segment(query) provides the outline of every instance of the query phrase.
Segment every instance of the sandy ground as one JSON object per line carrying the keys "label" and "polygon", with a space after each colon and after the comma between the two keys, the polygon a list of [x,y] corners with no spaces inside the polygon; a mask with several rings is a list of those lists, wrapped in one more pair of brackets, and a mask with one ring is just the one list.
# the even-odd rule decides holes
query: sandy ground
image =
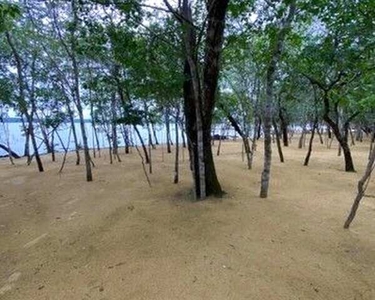
{"label": "sandy ground", "polygon": [[[201,202],[192,202],[190,197],[191,177],[186,159],[182,166],[181,181],[178,185],[172,184],[174,154],[164,154],[164,163],[160,149],[154,153],[154,172],[151,176],[152,188],[148,187],[136,152],[130,155],[121,154],[123,162],[109,165],[107,153],[95,160],[94,183],[85,183],[83,166],[75,166],[72,154],[62,175],[56,174],[61,163],[51,163],[48,156],[43,157],[47,171],[39,175],[35,165],[26,167],[23,160],[11,167],[6,159],[0,160],[0,299],[62,299],[66,300],[113,299],[215,299],[261,299],[268,300],[299,299],[346,300],[375,300],[375,199],[371,197],[365,199],[357,217],[349,231],[342,230],[342,226],[355,194],[356,182],[362,174],[366,160],[368,145],[364,143],[353,147],[354,160],[359,173],[344,173],[342,157],[337,157],[337,151],[317,144],[309,168],[301,165],[307,149],[297,149],[296,139],[290,148],[285,149],[286,163],[280,163],[274,150],[270,196],[267,200],[258,198],[262,158],[261,150],[256,153],[255,168],[249,171],[241,160],[241,143],[225,142],[222,146],[222,154],[216,158],[218,175],[227,195],[221,199],[211,199]],[[375,188],[369,188],[369,194],[375,195]]]}

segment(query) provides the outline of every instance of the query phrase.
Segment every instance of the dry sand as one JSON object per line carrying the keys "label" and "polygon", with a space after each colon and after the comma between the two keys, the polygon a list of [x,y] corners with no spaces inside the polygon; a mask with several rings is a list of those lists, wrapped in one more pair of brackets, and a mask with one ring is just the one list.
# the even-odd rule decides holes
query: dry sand
{"label": "dry sand", "polygon": [[[27,167],[24,160],[18,161],[16,166],[10,166],[6,159],[0,160],[0,299],[22,300],[37,299],[90,300],[171,299],[247,299],[282,300],[286,299],[359,300],[375,300],[375,199],[369,197],[365,199],[350,230],[343,230],[342,226],[355,194],[356,183],[364,170],[369,145],[364,143],[353,147],[354,160],[359,173],[344,173],[342,157],[337,157],[337,150],[316,144],[309,168],[301,165],[307,149],[297,149],[296,141],[285,150],[286,164],[279,163],[276,150],[273,156],[272,178],[269,199],[258,198],[262,158],[261,150],[256,153],[254,170],[249,171],[241,160],[241,144],[237,142],[223,142],[221,155],[216,160],[218,175],[227,195],[223,198],[193,203],[190,198],[191,177],[186,159],[182,166],[181,182],[177,185],[172,184],[174,155],[165,153],[163,162],[160,148],[154,155],[154,173],[151,177],[152,188],[148,187],[136,152],[130,155],[121,154],[123,162],[109,165],[107,153],[95,160],[94,183],[84,182],[84,166],[74,166],[74,156],[70,154],[68,163],[62,175],[56,174],[61,163],[51,163],[48,156],[43,157],[47,171],[39,175],[34,165]],[[370,187],[369,194],[375,195],[375,189]]]}

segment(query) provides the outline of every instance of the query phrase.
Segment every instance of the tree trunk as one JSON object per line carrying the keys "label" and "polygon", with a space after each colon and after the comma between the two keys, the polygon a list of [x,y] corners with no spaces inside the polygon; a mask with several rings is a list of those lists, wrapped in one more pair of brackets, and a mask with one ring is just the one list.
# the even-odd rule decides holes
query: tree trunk
{"label": "tree trunk", "polygon": [[273,125],[275,133],[277,146],[279,156],[281,164],[282,163],[284,163],[284,157],[281,145],[280,139],[280,135],[277,127],[277,123],[273,120]]}
{"label": "tree trunk", "polygon": [[303,145],[304,138],[306,133],[306,129],[305,126],[307,125],[304,125],[302,129],[301,135],[299,141],[298,145],[298,149],[302,149]]}
{"label": "tree trunk", "polygon": [[221,145],[222,139],[220,135],[219,137],[219,141],[217,151],[217,156],[221,155],[220,154]]}
{"label": "tree trunk", "polygon": [[308,165],[312,151],[313,143],[315,132],[315,130],[318,130],[319,132],[319,128],[317,128],[317,121],[316,119],[313,125],[311,134],[309,144],[308,151],[304,161],[304,166],[308,166]]}
{"label": "tree trunk", "polygon": [[349,227],[356,215],[360,202],[364,196],[373,170],[374,169],[375,157],[375,148],[373,148],[364,174],[360,180],[359,180],[357,188],[358,191],[353,204],[351,210],[345,223],[344,226],[345,229],[348,229]]}
{"label": "tree trunk", "polygon": [[118,149],[118,145],[117,126],[117,113],[116,109],[117,103],[116,98],[116,94],[115,91],[112,95],[111,102],[111,108],[112,120],[111,124],[113,151],[113,155],[117,158],[118,162],[121,162],[121,159],[119,155]]}
{"label": "tree trunk", "polygon": [[171,153],[171,148],[170,127],[169,112],[169,108],[166,108],[165,112],[165,116],[166,132],[167,153]]}
{"label": "tree trunk", "polygon": [[249,164],[250,165],[250,169],[252,169],[253,164],[254,154],[256,150],[256,144],[257,138],[256,140],[257,135],[258,127],[260,127],[260,119],[258,124],[255,120],[253,134],[253,138],[251,148],[251,152]]}
{"label": "tree trunk", "polygon": [[[18,78],[19,98],[19,107],[21,112],[26,118],[28,122],[28,129],[31,139],[34,150],[34,155],[36,159],[39,172],[43,172],[44,171],[41,159],[40,158],[36,141],[33,123],[33,115],[28,114],[27,104],[25,95],[25,91],[26,87],[24,78],[22,70],[22,60],[18,53],[16,48],[13,43],[12,38],[9,32],[5,32],[6,38],[9,45],[11,47],[12,53],[16,62],[17,74]],[[36,112],[35,106],[32,107],[32,112]],[[34,59],[33,64],[34,66],[35,61]]]}
{"label": "tree trunk", "polygon": [[137,135],[143,149],[145,156],[145,162],[147,165],[150,161],[149,157],[148,152],[145,145],[142,137],[136,125],[133,125],[133,127]]}
{"label": "tree trunk", "polygon": [[179,140],[178,127],[180,110],[180,106],[178,104],[176,112],[175,129],[175,150],[176,148],[175,155],[175,161],[174,178],[174,182],[176,185],[179,181]]}
{"label": "tree trunk", "polygon": [[259,140],[261,138],[262,128],[262,121],[260,117],[259,119],[259,123],[257,133],[257,138],[255,139]]}
{"label": "tree trunk", "polygon": [[180,122],[181,133],[182,139],[182,147],[185,148],[186,148],[186,144],[185,133],[183,122]]}
{"label": "tree trunk", "polygon": [[283,145],[286,147],[288,147],[289,143],[288,136],[288,125],[285,119],[284,114],[281,107],[280,109],[279,107],[279,112],[280,124],[282,136],[283,141]]}
{"label": "tree trunk", "polygon": [[332,135],[331,130],[329,125],[327,128],[328,139],[332,139]]}
{"label": "tree trunk", "polygon": [[8,152],[9,156],[12,156],[13,158],[17,159],[21,158],[18,154],[11,150],[9,146],[6,146],[2,144],[0,144],[0,149],[1,147],[4,151]]}
{"label": "tree trunk", "polygon": [[361,141],[362,137],[361,138],[362,134],[362,130],[360,126],[356,126],[356,141]]}
{"label": "tree trunk", "polygon": [[[222,195],[222,190],[217,178],[213,158],[211,144],[211,127],[216,98],[217,87],[220,67],[219,64],[224,32],[226,14],[229,0],[207,0],[206,5],[208,11],[206,19],[206,38],[204,63],[199,62],[197,54],[198,50],[197,37],[193,23],[192,15],[189,0],[183,0],[181,13],[183,18],[177,18],[181,23],[184,32],[185,60],[185,64],[184,69],[185,79],[183,88],[184,92],[184,107],[186,118],[186,131],[187,135],[191,166],[195,188],[195,195],[197,199],[203,199],[207,196],[212,195]],[[165,3],[170,11],[175,11],[166,0]],[[202,65],[203,71],[198,70]]]}
{"label": "tree trunk", "polygon": [[79,68],[78,63],[76,57],[76,51],[77,41],[75,35],[77,30],[78,18],[78,9],[76,6],[76,1],[72,0],[73,21],[72,23],[71,46],[71,51],[70,55],[72,63],[74,79],[74,83],[73,90],[80,123],[82,137],[83,143],[84,153],[86,172],[86,180],[90,183],[93,179],[91,165],[91,161],[88,142],[85,125],[82,105],[81,100],[80,90],[79,73]]}
{"label": "tree trunk", "polygon": [[323,99],[324,101],[325,107],[325,111],[323,117],[323,118],[331,128],[333,132],[341,147],[344,154],[345,164],[345,171],[350,172],[355,172],[354,164],[352,158],[350,150],[350,148],[347,141],[348,139],[347,129],[349,125],[349,120],[356,115],[354,115],[345,123],[344,128],[344,135],[342,135],[342,134],[337,123],[332,120],[329,116],[329,101],[327,93],[326,92]]}
{"label": "tree trunk", "polygon": [[156,132],[154,123],[151,123],[152,130],[155,142],[155,145],[159,145],[159,141],[158,141]]}
{"label": "tree trunk", "polygon": [[75,145],[76,161],[76,165],[79,165],[80,163],[80,154],[79,149],[80,151],[80,146],[78,140],[74,119],[74,115],[69,103],[68,99],[66,97],[66,102],[68,113],[69,118],[71,125],[73,136],[74,141]]}
{"label": "tree trunk", "polygon": [[110,164],[113,164],[113,154],[112,143],[110,135],[107,132],[106,137],[107,135],[108,147],[109,147],[108,150],[110,162]]}
{"label": "tree trunk", "polygon": [[240,126],[233,116],[225,110],[224,106],[223,105],[219,105],[221,109],[226,115],[228,119],[232,126],[242,139],[245,152],[247,160],[247,163],[248,169],[251,169],[251,160],[250,155],[251,157],[251,151],[250,147],[249,140],[248,136],[243,132]]}
{"label": "tree trunk", "polygon": [[55,129],[53,129],[51,133],[51,153],[52,161],[54,162],[56,161],[55,152],[54,141]]}
{"label": "tree trunk", "polygon": [[318,135],[320,140],[320,144],[323,145],[324,143],[324,141],[322,135],[321,129],[317,126],[316,131]]}
{"label": "tree trunk", "polygon": [[264,112],[263,122],[264,134],[264,165],[261,180],[261,185],[260,198],[267,198],[270,178],[271,162],[272,157],[271,138],[271,133],[273,94],[273,87],[275,79],[275,74],[278,62],[282,53],[285,37],[287,32],[290,28],[296,9],[296,0],[291,0],[289,6],[289,10],[287,16],[281,25],[281,27],[277,33],[275,44],[272,53],[271,60],[267,68],[266,83],[266,92]]}
{"label": "tree trunk", "polygon": [[125,145],[125,153],[128,154],[129,154],[130,143],[129,139],[129,135],[128,128],[127,129],[126,125],[122,124],[122,133]]}
{"label": "tree trunk", "polygon": [[25,117],[21,116],[22,126],[25,136],[24,156],[27,157],[28,162],[30,159],[30,137],[29,130],[25,123],[24,118]]}
{"label": "tree trunk", "polygon": [[351,146],[355,146],[355,142],[353,133],[351,127],[349,127],[349,129],[348,129],[350,134],[351,140]]}
{"label": "tree trunk", "polygon": [[371,135],[370,146],[369,157],[368,159],[372,158],[371,157],[371,154],[374,146],[375,138],[375,128],[374,128]]}

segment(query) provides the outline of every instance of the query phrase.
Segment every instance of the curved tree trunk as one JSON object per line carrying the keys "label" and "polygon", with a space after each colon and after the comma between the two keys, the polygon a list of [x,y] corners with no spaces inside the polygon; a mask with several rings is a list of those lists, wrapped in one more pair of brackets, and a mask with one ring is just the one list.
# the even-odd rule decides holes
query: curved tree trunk
{"label": "curved tree trunk", "polygon": [[356,114],[350,117],[348,121],[344,123],[344,136],[342,133],[339,128],[338,124],[331,119],[328,114],[329,112],[329,101],[327,93],[326,93],[324,97],[325,107],[325,112],[323,118],[328,124],[331,128],[333,132],[341,147],[344,154],[345,166],[345,171],[350,172],[355,172],[355,170],[353,160],[351,154],[350,148],[348,144],[348,137],[347,126],[349,126],[349,123],[350,119],[354,118]]}
{"label": "curved tree trunk", "polygon": [[140,142],[144,152],[145,158],[145,162],[147,165],[150,161],[149,157],[148,152],[145,145],[142,137],[136,125],[133,125],[133,127],[135,131]]}
{"label": "curved tree trunk", "polygon": [[275,133],[277,146],[279,156],[281,164],[282,163],[284,163],[284,157],[281,145],[280,139],[280,135],[277,127],[277,123],[273,120],[273,125]]}
{"label": "curved tree trunk", "polygon": [[308,166],[308,165],[312,151],[313,142],[315,133],[315,130],[319,131],[319,128],[317,128],[317,121],[316,119],[313,125],[311,134],[309,144],[308,151],[304,161],[304,166]]}
{"label": "curved tree trunk", "polygon": [[[12,51],[16,64],[18,80],[19,96],[19,107],[22,114],[26,117],[28,124],[28,132],[30,135],[32,143],[34,150],[34,156],[35,156],[39,172],[43,172],[44,171],[41,159],[40,158],[37,145],[36,140],[33,123],[33,112],[36,112],[35,106],[35,102],[31,99],[32,108],[32,112],[30,115],[28,112],[27,104],[25,95],[25,91],[26,87],[24,77],[22,70],[22,60],[18,53],[18,52],[14,44],[11,36],[9,32],[5,32],[6,38],[9,45]],[[32,64],[32,68],[34,68],[35,59]],[[34,97],[32,90],[31,96]]]}
{"label": "curved tree trunk", "polygon": [[372,172],[374,168],[375,158],[375,148],[373,148],[364,174],[360,180],[359,180],[357,188],[357,194],[355,198],[350,212],[345,222],[344,227],[347,230],[354,219],[359,206],[361,201],[365,194]]}

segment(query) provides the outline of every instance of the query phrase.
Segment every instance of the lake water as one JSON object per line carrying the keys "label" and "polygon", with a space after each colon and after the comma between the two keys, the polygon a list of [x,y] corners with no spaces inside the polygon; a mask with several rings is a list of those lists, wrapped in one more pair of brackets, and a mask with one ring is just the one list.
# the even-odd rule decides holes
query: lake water
{"label": "lake water", "polygon": [[[11,148],[16,153],[21,155],[24,153],[25,139],[22,129],[22,123],[0,123],[0,143],[6,145],[7,145],[7,137],[8,135]],[[70,124],[59,126],[58,132],[65,146],[69,143],[70,151],[75,149],[74,139],[72,133],[69,140]],[[86,122],[85,125],[86,132],[88,137],[88,142],[91,149],[93,147],[94,137],[94,130],[90,123]],[[156,126],[156,135],[159,143],[166,142],[166,132],[164,126]],[[46,148],[42,140],[42,136],[36,125],[36,131],[37,141],[41,153],[46,153]],[[105,135],[101,129],[97,130],[99,139],[100,147],[105,148],[109,146]],[[141,126],[137,126],[140,132],[144,142],[148,144],[148,134],[147,129]],[[80,124],[75,122],[75,126],[78,140],[80,145],[82,145],[82,138]],[[55,149],[58,151],[64,151],[56,134],[55,135]],[[118,138],[119,146],[124,146],[124,141],[120,131],[118,129]],[[133,142],[138,145],[141,144],[135,134],[135,130],[131,131]],[[171,128],[171,137],[174,142],[175,136],[174,124]],[[7,152],[0,148],[0,156],[8,154]],[[33,150],[30,142],[30,154]],[[181,136],[181,132],[179,129],[179,133]],[[154,137],[152,137],[154,142]]]}
{"label": "lake water", "polygon": [[[7,145],[7,136],[9,136],[10,145],[12,150],[18,154],[23,155],[24,152],[25,138],[22,131],[22,123],[0,123],[0,143],[6,145]],[[166,143],[166,131],[164,125],[155,125],[156,135],[159,143]],[[60,126],[58,132],[63,141],[64,145],[68,144],[69,133],[70,129],[70,124]],[[90,148],[93,148],[94,132],[90,122],[86,122],[85,126],[88,138]],[[46,153],[46,148],[41,138],[42,136],[36,124],[37,143],[40,147],[40,153]],[[105,148],[108,147],[108,142],[103,131],[99,130],[98,129],[99,141],[101,148]],[[148,133],[146,128],[141,126],[137,126],[145,143],[148,144]],[[75,122],[75,126],[79,142],[82,146],[82,140],[80,124]],[[64,151],[57,136],[55,134],[55,147],[56,151]],[[172,123],[170,127],[172,141],[174,142],[175,138],[175,127]],[[124,146],[124,141],[120,132],[118,129],[118,138],[119,146]],[[135,144],[139,145],[140,143],[133,130],[131,130],[132,138]],[[69,150],[74,150],[75,148],[73,136],[71,133]],[[0,148],[0,156],[7,155],[7,152]],[[233,130],[229,130],[226,134],[231,135],[235,134]],[[182,143],[181,130],[179,130],[179,136],[180,143]],[[220,133],[219,126],[218,126],[214,133]],[[34,153],[32,147],[30,142],[30,153]],[[152,135],[153,142],[155,142],[153,137]]]}

